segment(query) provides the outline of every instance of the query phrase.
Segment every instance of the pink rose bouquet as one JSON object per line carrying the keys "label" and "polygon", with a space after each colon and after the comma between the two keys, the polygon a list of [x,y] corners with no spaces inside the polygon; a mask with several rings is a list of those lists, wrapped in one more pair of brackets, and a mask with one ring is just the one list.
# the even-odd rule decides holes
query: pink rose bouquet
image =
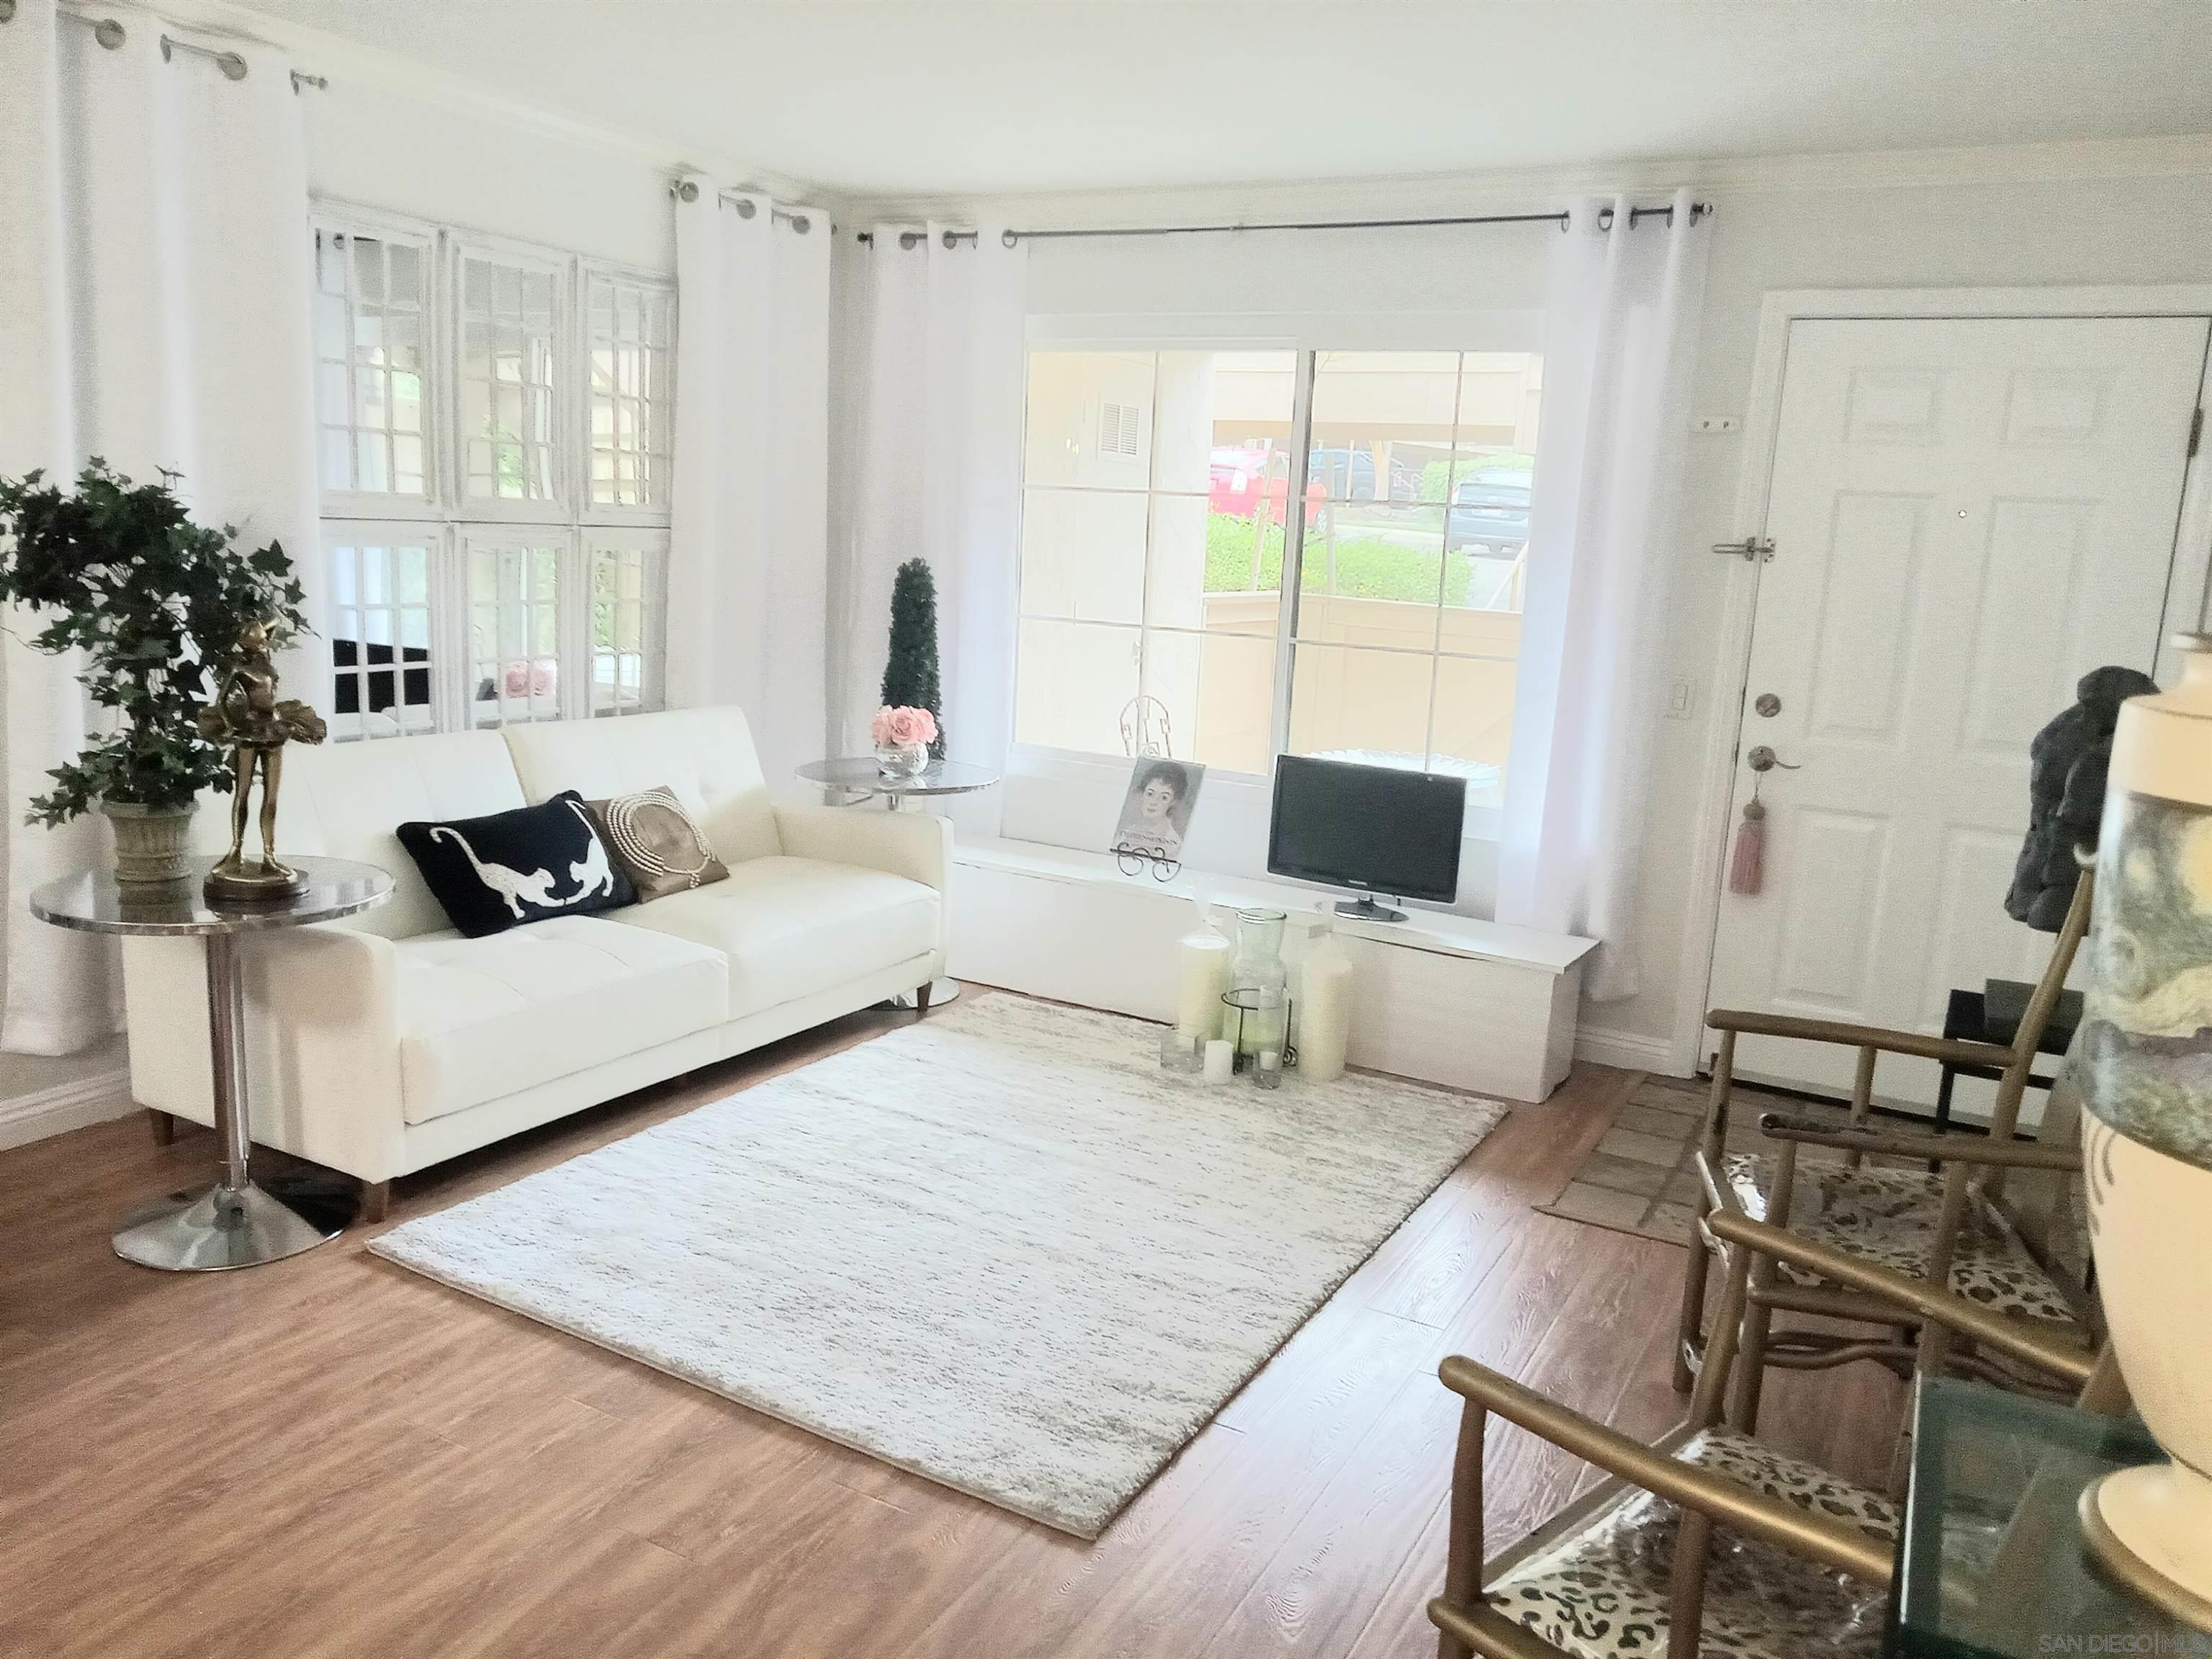
{"label": "pink rose bouquet", "polygon": [[930,711],[926,708],[885,706],[873,718],[872,731],[872,741],[880,747],[905,747],[933,743],[938,736],[937,722]]}

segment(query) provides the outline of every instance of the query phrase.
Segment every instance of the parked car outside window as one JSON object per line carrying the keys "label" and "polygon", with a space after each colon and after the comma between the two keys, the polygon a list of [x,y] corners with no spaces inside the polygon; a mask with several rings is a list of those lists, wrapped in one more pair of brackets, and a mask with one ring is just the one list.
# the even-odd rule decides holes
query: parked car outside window
{"label": "parked car outside window", "polygon": [[1517,550],[1528,541],[1533,474],[1524,469],[1486,468],[1477,471],[1456,483],[1446,518],[1446,551],[1474,546],[1493,554]]}

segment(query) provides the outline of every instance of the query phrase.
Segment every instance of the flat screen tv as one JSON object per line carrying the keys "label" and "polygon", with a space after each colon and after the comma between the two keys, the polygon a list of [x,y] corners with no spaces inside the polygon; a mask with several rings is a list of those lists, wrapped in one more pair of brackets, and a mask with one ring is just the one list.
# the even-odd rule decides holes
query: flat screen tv
{"label": "flat screen tv", "polygon": [[[1384,896],[1449,903],[1456,896],[1465,799],[1465,779],[1310,757],[1282,756],[1275,772],[1267,862],[1270,873]],[[1337,905],[1339,913],[1375,920],[1401,921],[1404,914],[1364,898]]]}

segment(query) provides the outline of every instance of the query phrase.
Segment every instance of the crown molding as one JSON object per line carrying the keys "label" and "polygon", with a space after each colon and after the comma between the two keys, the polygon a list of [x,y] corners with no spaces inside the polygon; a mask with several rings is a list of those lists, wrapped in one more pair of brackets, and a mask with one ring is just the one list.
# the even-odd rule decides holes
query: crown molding
{"label": "crown molding", "polygon": [[989,195],[866,198],[852,204],[856,220],[1003,220],[1027,228],[1092,228],[1116,224],[1163,224],[1548,210],[1571,196],[1656,193],[1684,185],[1733,196],[2161,177],[2212,176],[2212,134],[2120,140],[1742,158],[1699,158],[1574,164],[1549,167],[1144,188]]}
{"label": "crown molding", "polygon": [[292,57],[301,70],[327,77],[331,88],[342,92],[349,84],[377,88],[490,124],[532,133],[548,139],[628,158],[672,175],[696,171],[730,186],[754,186],[781,200],[803,201],[835,213],[842,204],[800,179],[762,169],[739,157],[638,131],[587,121],[403,55],[358,43],[331,32],[268,15],[235,0],[163,0],[156,6],[133,0],[61,0],[63,9],[89,15],[137,15],[216,38],[270,46]]}

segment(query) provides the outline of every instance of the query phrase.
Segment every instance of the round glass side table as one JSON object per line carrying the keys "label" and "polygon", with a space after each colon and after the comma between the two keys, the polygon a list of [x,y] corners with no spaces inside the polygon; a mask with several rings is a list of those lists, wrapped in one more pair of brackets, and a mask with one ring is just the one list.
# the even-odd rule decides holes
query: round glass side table
{"label": "round glass side table", "polygon": [[[821,787],[835,804],[854,805],[872,798],[882,798],[888,811],[904,810],[907,800],[979,792],[1001,782],[1001,774],[988,767],[949,760],[933,761],[915,775],[896,777],[883,775],[873,756],[832,757],[808,763],[795,769],[797,777]],[[959,988],[954,980],[939,976],[929,988],[932,1007],[957,1000]],[[902,993],[878,1006],[908,1010],[917,1007],[917,998],[912,993]]]}
{"label": "round glass side table", "polygon": [[924,798],[974,793],[999,784],[1002,775],[990,768],[951,760],[933,761],[915,775],[895,777],[882,775],[873,757],[845,757],[816,760],[796,768],[796,776],[820,786],[829,793],[845,795],[849,805],[873,797],[884,798],[887,810],[900,811],[908,797]]}
{"label": "round glass side table", "polygon": [[322,1243],[342,1230],[325,1218],[313,1218],[252,1179],[243,997],[237,938],[244,933],[328,921],[370,909],[391,896],[392,878],[377,866],[334,858],[288,859],[307,878],[307,890],[291,899],[216,905],[203,895],[202,882],[214,859],[198,860],[190,877],[149,896],[120,888],[109,871],[87,872],[45,884],[33,890],[29,907],[38,919],[69,929],[127,937],[198,937],[204,939],[206,958],[214,1115],[222,1163],[217,1182],[205,1192],[178,1194],[147,1205],[123,1219],[112,1238],[117,1255],[141,1265],[174,1271],[228,1269],[281,1260]]}

